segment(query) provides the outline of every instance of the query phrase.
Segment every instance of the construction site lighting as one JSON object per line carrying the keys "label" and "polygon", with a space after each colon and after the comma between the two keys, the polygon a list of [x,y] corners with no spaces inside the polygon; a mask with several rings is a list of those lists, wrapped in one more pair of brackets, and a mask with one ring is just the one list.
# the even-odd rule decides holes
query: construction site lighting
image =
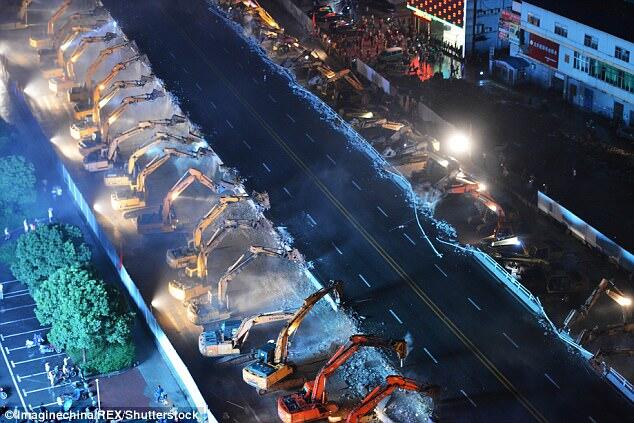
{"label": "construction site lighting", "polygon": [[628,297],[622,295],[617,292],[611,290],[607,290],[606,293],[608,296],[618,304],[623,307],[628,307],[632,305],[632,298]]}
{"label": "construction site lighting", "polygon": [[521,245],[521,241],[520,240],[517,236],[512,236],[514,237],[511,237],[494,241],[491,244],[492,247],[511,246],[517,246]]}
{"label": "construction site lighting", "polygon": [[93,210],[98,213],[102,214],[103,212],[103,207],[100,202],[96,202],[93,206]]}
{"label": "construction site lighting", "polygon": [[469,139],[465,134],[461,133],[455,133],[447,139],[447,148],[450,152],[455,153],[464,153],[469,151],[471,147],[471,143]]}
{"label": "construction site lighting", "polygon": [[477,191],[479,192],[483,192],[487,190],[487,185],[483,183],[478,183],[478,186]]}

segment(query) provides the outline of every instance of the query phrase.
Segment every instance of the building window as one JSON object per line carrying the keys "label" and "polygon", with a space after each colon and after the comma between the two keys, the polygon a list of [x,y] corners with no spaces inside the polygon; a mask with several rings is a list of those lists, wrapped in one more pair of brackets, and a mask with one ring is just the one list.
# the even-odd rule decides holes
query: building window
{"label": "building window", "polygon": [[597,38],[587,34],[585,34],[584,39],[584,45],[593,49],[597,50],[598,48],[598,42]]}
{"label": "building window", "polygon": [[570,56],[569,54],[565,54],[564,58],[564,62],[568,64],[570,63]]}
{"label": "building window", "polygon": [[634,74],[632,74],[616,68],[608,64],[587,56],[575,51],[573,58],[573,67],[578,70],[587,74],[592,77],[605,82],[608,84],[632,93],[634,93]]}
{"label": "building window", "polygon": [[615,51],[614,56],[618,59],[629,63],[630,51],[620,47],[615,47]]}
{"label": "building window", "polygon": [[540,26],[540,18],[530,13],[528,15],[527,22],[531,24],[538,27]]}
{"label": "building window", "polygon": [[568,33],[566,27],[561,25],[562,24],[555,23],[554,31],[557,35],[568,38],[567,37]]}

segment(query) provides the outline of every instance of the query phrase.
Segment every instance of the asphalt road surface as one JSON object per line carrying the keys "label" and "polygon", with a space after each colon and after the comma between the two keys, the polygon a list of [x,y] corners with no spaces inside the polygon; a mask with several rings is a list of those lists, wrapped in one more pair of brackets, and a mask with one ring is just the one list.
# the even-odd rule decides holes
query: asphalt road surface
{"label": "asphalt road surface", "polygon": [[181,100],[181,106],[203,130],[211,144],[227,165],[238,167],[250,189],[269,192],[273,208],[266,214],[278,225],[286,226],[300,249],[315,265],[315,271],[323,281],[331,278],[344,279],[346,299],[364,320],[367,333],[382,333],[392,337],[407,336],[414,344],[403,372],[422,381],[441,385],[444,390],[438,403],[438,417],[443,421],[563,421],[586,422],[629,421],[634,409],[619,393],[598,377],[582,359],[574,356],[522,306],[476,264],[448,251],[440,259],[427,244],[415,222],[405,194],[395,183],[379,176],[369,156],[350,147],[346,137],[323,119],[308,102],[292,92],[287,80],[266,69],[261,58],[216,15],[208,11],[205,2],[103,0],[127,35],[135,40],[151,61],[155,72]]}

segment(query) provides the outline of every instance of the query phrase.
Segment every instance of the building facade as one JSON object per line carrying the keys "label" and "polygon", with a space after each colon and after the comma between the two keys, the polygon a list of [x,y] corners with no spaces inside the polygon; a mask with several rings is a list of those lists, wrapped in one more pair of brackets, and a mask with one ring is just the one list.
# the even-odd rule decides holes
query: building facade
{"label": "building facade", "polygon": [[498,36],[501,11],[511,9],[512,0],[408,0],[408,8],[413,12],[415,23],[419,29],[428,30],[433,37],[443,42],[461,49],[463,57],[475,54],[487,53],[491,48],[498,49],[508,46],[508,42]]}
{"label": "building facade", "polygon": [[[633,16],[619,16],[618,10],[610,9],[611,14],[603,16],[588,9],[583,0],[575,6],[575,0],[561,0],[555,3],[542,0],[531,0],[513,4],[513,10],[519,15],[520,27],[518,42],[511,42],[510,55],[530,61],[529,76],[532,81],[557,91],[569,102],[590,111],[606,116],[620,123],[634,125],[634,42],[634,26],[623,28],[628,19],[634,19],[634,5],[622,4],[626,12],[630,6]],[[607,9],[604,5],[596,2],[592,7]],[[570,3],[567,9],[563,3]]]}

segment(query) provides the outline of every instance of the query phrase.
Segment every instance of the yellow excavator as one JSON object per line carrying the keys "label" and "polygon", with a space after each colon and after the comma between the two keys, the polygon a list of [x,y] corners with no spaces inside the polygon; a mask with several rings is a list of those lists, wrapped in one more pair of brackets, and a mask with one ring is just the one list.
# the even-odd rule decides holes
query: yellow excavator
{"label": "yellow excavator", "polygon": [[78,103],[84,103],[75,105],[82,110],[83,110],[92,108],[91,95],[94,83],[93,78],[100,65],[111,55],[117,51],[130,46],[134,52],[135,50],[134,44],[125,39],[112,46],[102,49],[97,57],[90,65],[86,71],[83,80],[83,85],[78,87],[71,88],[68,92],[68,98],[69,102]]}
{"label": "yellow excavator", "polygon": [[294,312],[283,310],[259,314],[242,320],[226,320],[219,324],[216,328],[202,332],[199,336],[199,350],[202,355],[208,357],[215,357],[240,354],[242,346],[245,342],[252,328],[258,325],[288,320],[294,316]]}
{"label": "yellow excavator", "polygon": [[177,220],[172,209],[172,204],[193,182],[197,181],[215,194],[225,190],[233,190],[235,185],[222,181],[218,184],[203,174],[200,170],[193,168],[189,168],[167,193],[159,209],[158,213],[148,213],[137,216],[136,223],[138,233],[145,234],[159,232],[170,232],[176,229]]}
{"label": "yellow excavator", "polygon": [[63,56],[64,50],[60,47],[58,61],[60,65],[65,68],[65,75],[62,77],[51,78],[48,83],[50,89],[53,93],[57,94],[81,85],[75,80],[74,65],[85,51],[91,43],[96,43],[100,42],[107,43],[117,38],[115,33],[108,32],[102,36],[91,36],[82,38],[78,45],[69,56],[69,59],[65,62]]}
{"label": "yellow excavator", "polygon": [[64,0],[63,2],[53,14],[49,20],[47,24],[47,33],[51,38],[54,34],[55,30],[55,26],[57,22],[67,10],[71,6],[72,0]]}
{"label": "yellow excavator", "polygon": [[[293,261],[301,261],[302,257],[297,250],[274,249],[260,246],[251,246],[248,253],[241,255],[238,259],[225,273],[219,280],[215,297],[210,289],[207,293],[207,298],[190,301],[186,299],[188,319],[193,323],[199,325],[226,318],[230,315],[227,293],[228,283],[232,280],[260,255],[285,259]],[[183,291],[196,292],[195,286],[200,285],[207,279],[207,259],[209,254],[217,244],[212,238],[201,250],[198,255],[195,267],[189,267],[185,269],[185,275],[190,279],[185,282],[171,281],[170,292],[175,292],[180,287],[187,288]]]}
{"label": "yellow excavator", "polygon": [[[19,7],[17,12],[15,21],[11,21],[0,24],[0,30],[11,30],[24,29],[28,27],[27,14],[28,8],[32,2],[32,0],[22,0]],[[5,5],[8,12],[10,5]],[[10,8],[13,9],[13,7]]]}
{"label": "yellow excavator", "polygon": [[[248,198],[247,196],[224,196],[219,199],[218,204],[214,204],[211,210],[198,222],[193,231],[193,238],[189,240],[186,246],[173,249],[168,249],[166,253],[166,262],[170,268],[177,269],[195,265],[197,260],[198,255],[203,245],[202,239],[204,231],[218,219],[230,205],[235,204]],[[242,220],[225,220],[221,226],[216,230],[208,242],[206,248],[211,250],[206,253],[209,254],[222,240],[230,231],[236,229],[255,228],[259,224],[259,220],[253,220],[246,219]]]}
{"label": "yellow excavator", "polygon": [[68,16],[62,25],[58,25],[59,28],[56,28],[52,37],[50,46],[54,48],[58,47],[62,44],[64,39],[71,33],[75,31],[78,27],[88,25],[95,25],[99,24],[101,26],[108,22],[108,15],[106,9],[100,6],[98,6],[89,11],[81,10],[69,15]]}
{"label": "yellow excavator", "polygon": [[248,384],[256,388],[260,393],[264,393],[276,385],[280,384],[281,381],[294,373],[295,367],[292,363],[288,361],[288,347],[289,339],[297,330],[304,319],[316,303],[328,294],[333,294],[338,302],[342,283],[339,281],[331,281],[329,285],[319,290],[306,298],[303,304],[297,311],[280,332],[275,343],[270,342],[259,348],[256,352],[256,361],[243,368],[242,376],[244,381]]}
{"label": "yellow excavator", "polygon": [[111,194],[111,205],[114,210],[127,210],[135,208],[143,208],[146,204],[146,187],[145,182],[148,176],[157,170],[173,156],[179,157],[198,158],[208,153],[203,149],[192,152],[178,150],[174,148],[164,147],[162,155],[158,155],[148,162],[146,166],[138,173],[135,183],[131,183],[129,190],[119,190]]}
{"label": "yellow excavator", "polygon": [[571,310],[565,319],[564,322],[563,330],[570,330],[571,327],[574,326],[588,316],[589,312],[601,296],[604,293],[621,306],[627,305],[627,306],[631,305],[631,300],[610,281],[607,279],[603,278],[598,285],[592,292],[583,304],[579,308]]}

